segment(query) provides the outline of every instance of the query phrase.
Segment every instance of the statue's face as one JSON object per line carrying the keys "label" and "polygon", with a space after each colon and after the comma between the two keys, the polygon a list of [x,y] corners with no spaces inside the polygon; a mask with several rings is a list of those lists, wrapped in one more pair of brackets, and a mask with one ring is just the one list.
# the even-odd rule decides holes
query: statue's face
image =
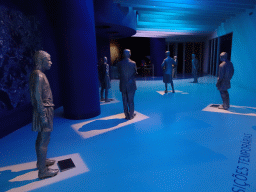
{"label": "statue's face", "polygon": [[220,59],[221,61],[225,61],[227,58],[227,54],[223,52],[223,53],[220,54]]}
{"label": "statue's face", "polygon": [[43,60],[42,64],[44,69],[47,70],[49,70],[50,69],[52,64],[51,57],[49,54],[45,54],[47,55],[43,58]]}
{"label": "statue's face", "polygon": [[124,56],[127,58],[129,58],[131,55],[131,51],[129,50],[125,50],[124,52]]}

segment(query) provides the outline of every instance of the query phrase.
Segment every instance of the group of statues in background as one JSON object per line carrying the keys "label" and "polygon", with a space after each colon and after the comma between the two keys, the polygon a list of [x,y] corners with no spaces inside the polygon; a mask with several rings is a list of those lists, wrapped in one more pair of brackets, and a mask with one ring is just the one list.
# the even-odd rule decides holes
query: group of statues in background
{"label": "group of statues in background", "polygon": [[[118,73],[119,71],[120,77],[120,83],[119,87],[120,91],[122,94],[122,98],[125,117],[125,119],[129,120],[133,119],[136,115],[134,112],[134,97],[136,89],[137,89],[136,84],[135,77],[137,73],[136,63],[130,59],[131,53],[130,49],[125,49],[123,52],[123,60],[117,63]],[[101,60],[101,64],[98,67],[100,84],[101,86],[101,101],[109,102],[111,101],[108,97],[108,91],[111,87],[110,82],[109,70],[109,66],[107,63],[107,57],[104,57],[104,62],[103,64]],[[105,99],[103,95],[105,89]]]}
{"label": "group of statues in background", "polygon": [[[125,117],[125,119],[129,120],[133,119],[136,115],[134,112],[134,97],[136,89],[137,89],[136,84],[135,77],[137,73],[136,63],[130,59],[131,53],[130,49],[125,49],[123,52],[123,60],[117,63],[117,65],[118,71],[120,75],[120,83],[119,87],[120,91],[122,94],[122,98]],[[104,57],[104,63],[100,62],[102,63],[98,66],[99,73],[99,77],[101,88],[101,101],[109,102],[111,101],[108,97],[108,90],[109,90],[111,86],[110,85],[109,66],[107,63],[107,57]],[[103,95],[105,89],[105,99]]]}
{"label": "group of statues in background", "polygon": [[[219,109],[223,109],[228,110],[230,106],[229,101],[229,95],[228,91],[231,87],[230,81],[232,78],[234,74],[234,68],[232,62],[230,62],[227,58],[227,53],[223,51],[220,55],[220,59],[222,62],[219,67],[219,74],[216,86],[220,92],[222,100],[223,100],[223,105],[219,105]],[[166,57],[163,62],[161,66],[162,66],[164,74],[163,77],[163,81],[165,84],[165,93],[168,93],[167,85],[170,83],[172,87],[172,92],[175,93],[172,77],[176,77],[177,73],[177,55],[176,57],[175,55],[173,60],[170,56],[170,52],[166,50]],[[199,63],[197,59],[196,58],[195,54],[192,54],[192,72],[194,80],[192,83],[198,83],[198,75]]]}
{"label": "group of statues in background", "polygon": [[[58,174],[59,170],[57,169],[53,169],[47,168],[55,163],[55,160],[47,159],[47,151],[51,133],[53,129],[54,106],[52,94],[49,82],[44,72],[45,71],[50,69],[52,64],[50,55],[44,51],[36,51],[34,58],[34,69],[30,76],[30,90],[31,100],[33,107],[33,117],[32,130],[38,132],[35,146],[36,150],[38,174],[39,179],[43,179],[48,177],[52,177]],[[125,119],[130,120],[134,118],[136,114],[134,112],[134,101],[135,91],[137,90],[135,78],[136,74],[137,74],[136,63],[130,59],[131,53],[130,49],[125,49],[123,53],[124,57],[117,65],[120,76],[120,82],[119,89],[122,94],[123,108],[124,109]],[[218,108],[227,110],[229,107],[229,94],[227,90],[231,88],[230,81],[234,73],[234,68],[232,63],[227,58],[227,53],[224,52],[220,54],[220,59],[222,62],[219,67],[219,75],[216,86],[220,92],[223,101],[223,105]],[[172,66],[177,67],[177,57],[171,58],[168,50],[166,56],[162,64],[164,71],[164,75],[163,80],[166,88],[165,92],[167,93],[167,84],[171,83],[173,93],[175,93],[172,78],[173,73]],[[107,63],[107,58],[104,56],[104,63],[101,67],[102,76],[100,77],[101,83],[101,100],[108,102],[108,91],[110,87],[109,66]],[[194,78],[194,83],[197,83],[197,78],[198,62],[193,53],[192,58],[192,62]],[[105,99],[103,95],[105,89]]]}
{"label": "group of statues in background", "polygon": [[[178,63],[177,56],[174,56],[174,58],[171,58],[170,55],[170,51],[165,51],[166,57],[163,62],[161,66],[163,70],[163,81],[165,84],[165,93],[168,93],[168,83],[170,83],[172,88],[172,92],[175,93],[174,86],[172,78],[177,78],[177,65]],[[192,62],[191,60],[192,66],[192,73],[194,80],[192,83],[198,83],[198,75],[199,63],[195,56],[195,54],[192,54]]]}
{"label": "group of statues in background", "polygon": [[[125,118],[128,119],[132,119],[137,114],[134,114],[134,97],[136,89],[136,84],[135,77],[137,73],[136,63],[130,59],[131,53],[130,49],[124,49],[124,59],[117,64],[120,77],[120,91],[122,92],[122,96]],[[219,108],[227,110],[229,107],[229,94],[227,90],[231,87],[230,85],[230,81],[234,73],[233,65],[227,58],[227,52],[220,53],[220,59],[222,62],[219,68],[219,75],[216,86],[220,92],[223,103]],[[177,77],[177,65],[178,63],[177,56],[174,56],[174,59],[170,57],[170,52],[166,50],[166,57],[163,62],[161,66],[163,69],[163,81],[165,84],[165,93],[168,93],[168,83],[170,83],[172,88],[172,92],[175,93],[173,81],[172,79]],[[109,102],[108,97],[108,90],[110,87],[109,66],[107,63],[107,59],[108,58],[104,57],[104,63],[101,67],[100,71],[101,93],[101,101]],[[194,80],[192,83],[198,83],[198,75],[199,63],[195,55],[196,54],[192,54],[192,72]],[[103,93],[105,89],[105,98],[104,100]]]}

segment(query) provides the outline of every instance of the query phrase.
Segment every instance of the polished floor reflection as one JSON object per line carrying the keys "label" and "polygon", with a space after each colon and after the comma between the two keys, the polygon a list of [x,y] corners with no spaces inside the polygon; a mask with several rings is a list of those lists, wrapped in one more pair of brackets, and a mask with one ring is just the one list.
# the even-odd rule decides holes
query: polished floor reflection
{"label": "polished floor reflection", "polygon": [[[42,181],[45,185],[39,184],[35,176],[38,172],[35,168],[36,155],[34,148],[37,133],[31,132],[31,124],[24,127],[0,140],[0,191],[14,191],[23,188],[27,191],[73,191],[104,192],[108,191],[121,192],[125,191],[154,192],[160,191],[185,192],[212,192],[242,191],[251,192],[256,191],[256,184],[255,180],[256,170],[256,104],[255,93],[249,90],[242,89],[233,85],[230,91],[230,99],[231,107],[229,112],[212,107],[213,104],[221,104],[221,97],[215,85],[216,77],[207,76],[199,78],[199,84],[191,84],[192,79],[186,79],[174,80],[176,93],[161,94],[164,90],[164,85],[161,80],[137,81],[138,90],[135,95],[135,109],[138,114],[133,120],[129,121],[122,119],[123,106],[121,102],[115,102],[101,106],[102,115],[88,120],[67,120],[62,117],[63,109],[59,108],[55,111],[54,128],[49,146],[48,157],[57,158],[74,154],[80,158],[79,162],[84,165],[79,174],[75,174],[73,169],[58,173],[58,177],[46,179]],[[121,95],[118,89],[118,80],[111,81],[112,85],[109,97],[121,101]],[[28,168],[24,168],[24,164],[29,164]],[[64,175],[73,175],[68,178]],[[33,185],[33,189],[28,187]]]}

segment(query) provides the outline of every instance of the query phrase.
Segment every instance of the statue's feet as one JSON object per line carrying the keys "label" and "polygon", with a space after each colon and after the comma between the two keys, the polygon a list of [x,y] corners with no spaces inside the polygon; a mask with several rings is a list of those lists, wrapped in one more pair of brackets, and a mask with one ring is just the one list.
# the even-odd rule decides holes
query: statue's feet
{"label": "statue's feet", "polygon": [[173,93],[175,93],[174,89],[172,92]]}
{"label": "statue's feet", "polygon": [[217,108],[220,109],[228,110],[228,107],[223,107],[225,106],[221,105]]}
{"label": "statue's feet", "polygon": [[50,159],[46,159],[46,166],[50,166],[54,165],[55,161],[56,160]]}
{"label": "statue's feet", "polygon": [[[56,160],[50,159],[46,159],[46,165],[47,167],[50,166],[54,165],[55,161]],[[38,161],[37,164],[37,169],[39,166],[38,165]]]}
{"label": "statue's feet", "polygon": [[100,101],[105,101],[105,99],[103,98],[101,98]]}
{"label": "statue's feet", "polygon": [[134,118],[136,115],[136,113],[134,113],[130,118],[130,120]]}
{"label": "statue's feet", "polygon": [[130,119],[130,117],[129,113],[126,114],[125,112],[125,119],[128,120]]}
{"label": "statue's feet", "polygon": [[107,103],[108,102],[112,102],[110,101],[112,100],[108,99],[104,101]]}
{"label": "statue's feet", "polygon": [[165,89],[165,93],[168,93],[167,89],[166,91]]}
{"label": "statue's feet", "polygon": [[58,169],[51,169],[47,168],[47,170],[43,172],[41,172],[39,171],[38,175],[39,179],[44,179],[49,177],[53,177],[57,175],[59,171]]}

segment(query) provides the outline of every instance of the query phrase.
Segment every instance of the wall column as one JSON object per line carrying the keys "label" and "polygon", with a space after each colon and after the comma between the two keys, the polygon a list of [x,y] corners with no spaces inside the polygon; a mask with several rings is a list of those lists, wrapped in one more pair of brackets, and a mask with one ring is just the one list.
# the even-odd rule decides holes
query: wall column
{"label": "wall column", "polygon": [[161,65],[165,57],[165,39],[163,38],[151,38],[150,41],[150,54],[151,62],[154,66],[154,70],[155,76],[162,76],[163,74],[162,70]]}
{"label": "wall column", "polygon": [[45,0],[44,2],[48,15],[48,20],[52,23],[57,41],[58,50],[61,63],[63,92],[62,94],[63,98],[64,116],[70,119],[84,119],[94,117],[100,114],[99,90],[97,64],[97,52],[96,43],[95,26],[94,13],[93,0],[80,1],[78,0],[66,0],[53,2]]}

